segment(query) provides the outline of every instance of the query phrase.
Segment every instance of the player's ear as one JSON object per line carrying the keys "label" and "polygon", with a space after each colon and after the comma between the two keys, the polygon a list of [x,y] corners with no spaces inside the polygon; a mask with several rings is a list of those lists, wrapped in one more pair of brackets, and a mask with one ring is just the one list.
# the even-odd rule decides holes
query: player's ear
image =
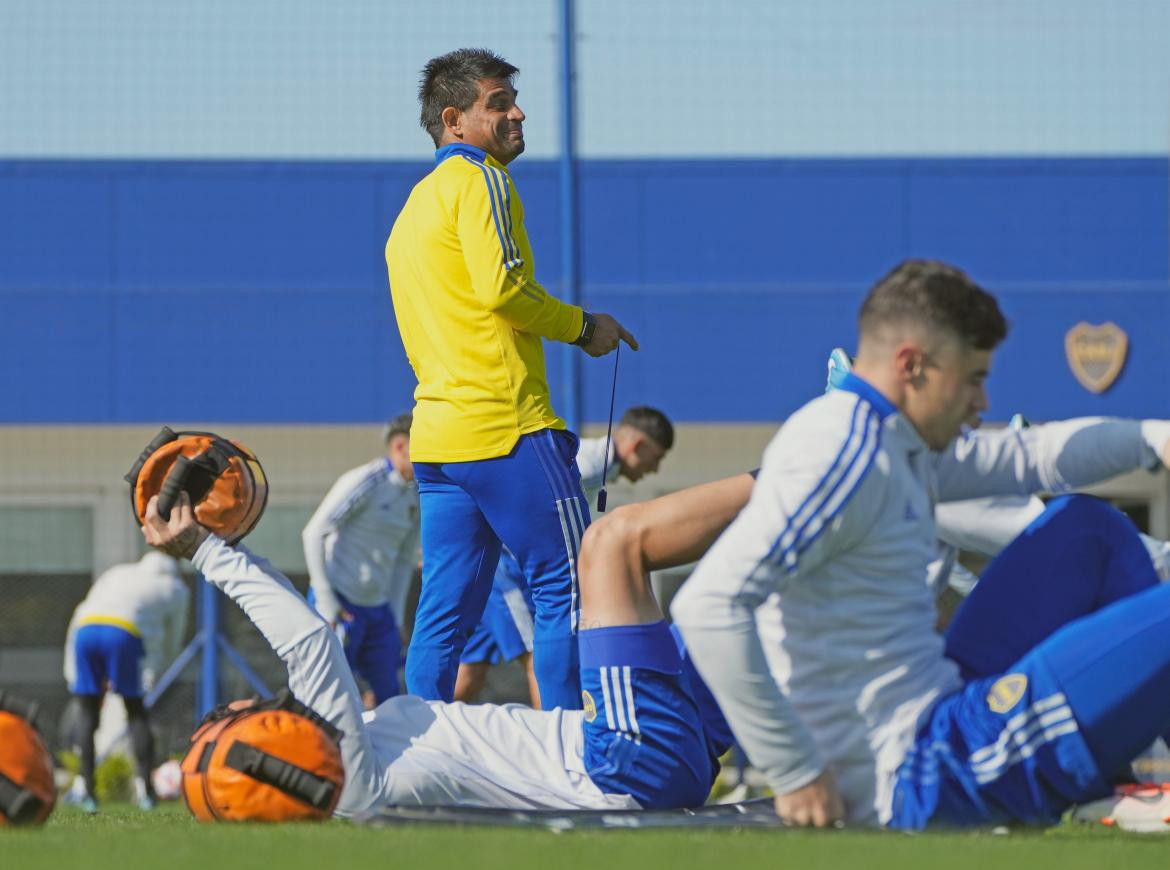
{"label": "player's ear", "polygon": [[443,109],[440,115],[444,127],[458,137],[462,137],[462,113],[457,107],[449,106]]}
{"label": "player's ear", "polygon": [[925,368],[925,354],[923,348],[915,341],[903,341],[896,346],[894,352],[894,359],[895,369],[899,380],[905,383],[909,383],[919,380]]}

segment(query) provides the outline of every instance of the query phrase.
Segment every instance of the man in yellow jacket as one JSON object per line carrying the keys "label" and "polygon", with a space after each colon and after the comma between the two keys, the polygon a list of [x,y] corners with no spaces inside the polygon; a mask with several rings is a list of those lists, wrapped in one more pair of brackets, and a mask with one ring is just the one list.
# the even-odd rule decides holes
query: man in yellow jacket
{"label": "man in yellow jacket", "polygon": [[636,350],[636,339],[608,314],[591,314],[554,298],[535,280],[532,251],[524,226],[524,209],[506,166],[524,150],[523,121],[512,80],[518,69],[487,50],[463,49],[435,58],[425,66],[420,90],[421,122],[437,146],[435,169],[416,185],[395,222],[385,249],[391,290],[400,335],[417,378],[411,451],[420,496],[423,584],[406,665],[407,690],[424,698],[451,701],[461,651],[483,612],[502,544],[506,544],[521,563],[535,602],[534,663],[543,706],[581,707],[576,644],[577,617],[576,556],[589,516],[576,465],[577,438],[551,408],[542,338],[575,344],[595,358],[615,350],[620,339]]}

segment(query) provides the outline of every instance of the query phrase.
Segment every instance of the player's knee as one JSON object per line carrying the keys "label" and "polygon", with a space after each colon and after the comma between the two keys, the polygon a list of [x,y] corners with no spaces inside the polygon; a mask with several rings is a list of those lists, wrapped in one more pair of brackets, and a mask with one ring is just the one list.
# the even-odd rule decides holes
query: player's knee
{"label": "player's knee", "polygon": [[1082,534],[1088,532],[1100,533],[1115,530],[1133,530],[1132,523],[1123,513],[1111,504],[1097,497],[1080,494],[1070,494],[1054,498],[1046,509],[1052,514],[1051,522],[1058,524],[1062,532],[1070,534]]}
{"label": "player's knee", "polygon": [[586,530],[581,547],[579,566],[583,577],[600,563],[638,558],[644,527],[638,505],[625,505],[593,522]]}

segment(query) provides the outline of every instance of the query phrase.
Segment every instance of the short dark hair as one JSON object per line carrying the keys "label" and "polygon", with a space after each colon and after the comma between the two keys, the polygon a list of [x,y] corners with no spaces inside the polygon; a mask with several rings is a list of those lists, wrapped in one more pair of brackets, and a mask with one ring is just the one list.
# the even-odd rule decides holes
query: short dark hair
{"label": "short dark hair", "polygon": [[662,411],[648,406],[634,406],[625,411],[619,423],[636,429],[653,439],[665,450],[671,449],[674,441],[674,429],[670,421]]}
{"label": "short dark hair", "polygon": [[407,412],[397,416],[389,421],[383,428],[383,441],[388,446],[393,438],[398,435],[405,435],[409,437],[413,418],[412,412]]}
{"label": "short dark hair", "polygon": [[423,69],[419,89],[419,99],[421,106],[420,124],[430,135],[437,147],[445,130],[441,115],[446,107],[452,106],[462,111],[469,109],[479,95],[478,83],[485,79],[494,79],[512,84],[512,78],[519,72],[517,68],[490,50],[484,49],[464,48],[430,59]]}
{"label": "short dark hair", "polygon": [[902,262],[878,282],[870,291],[862,305],[859,315],[859,331],[863,335],[882,325],[892,323],[919,323],[933,330],[947,330],[972,347],[979,350],[992,350],[1006,337],[1008,326],[995,298],[958,268],[940,261],[915,259]]}

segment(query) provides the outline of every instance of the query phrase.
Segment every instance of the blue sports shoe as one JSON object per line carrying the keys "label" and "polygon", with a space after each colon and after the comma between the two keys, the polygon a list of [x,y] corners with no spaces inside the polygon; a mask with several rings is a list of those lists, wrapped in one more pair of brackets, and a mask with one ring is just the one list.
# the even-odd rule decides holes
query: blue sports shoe
{"label": "blue sports shoe", "polygon": [[840,388],[844,377],[852,371],[852,360],[843,348],[838,347],[833,349],[828,359],[827,366],[827,382],[825,390],[826,393]]}

